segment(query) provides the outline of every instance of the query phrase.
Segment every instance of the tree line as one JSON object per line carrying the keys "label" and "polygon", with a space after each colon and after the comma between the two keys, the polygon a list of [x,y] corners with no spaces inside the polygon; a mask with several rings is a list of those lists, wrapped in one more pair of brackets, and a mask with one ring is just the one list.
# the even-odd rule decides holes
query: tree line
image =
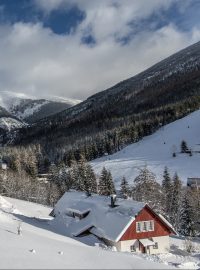
{"label": "tree line", "polygon": [[[172,178],[167,167],[164,170],[163,174],[162,185],[158,182],[155,175],[145,166],[133,181],[131,186],[124,176],[121,180],[120,188],[117,192],[115,186],[111,172],[104,167],[100,175],[96,175],[90,164],[86,160],[83,155],[79,161],[73,160],[70,167],[63,163],[58,165],[47,162],[48,166],[48,172],[45,181],[41,181],[37,176],[38,172],[38,168],[35,163],[36,159],[31,156],[31,148],[30,152],[21,154],[23,158],[25,154],[24,163],[19,162],[20,158],[10,163],[7,170],[0,169],[0,194],[16,198],[54,206],[55,204],[63,194],[71,189],[85,192],[88,197],[95,193],[107,196],[117,193],[118,196],[125,199],[131,199],[148,203],[154,209],[163,215],[174,227],[177,231],[184,235],[195,235],[200,233],[199,223],[200,217],[200,191],[191,189],[183,186],[182,181],[176,172]],[[34,150],[40,156],[39,147]],[[42,162],[41,167],[45,166]]]}

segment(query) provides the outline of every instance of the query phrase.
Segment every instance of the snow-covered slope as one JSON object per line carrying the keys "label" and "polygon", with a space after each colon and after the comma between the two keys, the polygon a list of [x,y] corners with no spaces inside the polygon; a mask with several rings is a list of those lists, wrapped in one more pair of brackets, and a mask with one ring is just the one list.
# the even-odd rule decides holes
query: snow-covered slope
{"label": "snow-covered slope", "polygon": [[[142,139],[142,140],[137,143],[131,144],[115,154],[94,160],[91,163],[95,171],[99,174],[104,166],[111,171],[118,188],[123,175],[132,184],[134,179],[138,174],[141,168],[147,165],[148,168],[155,173],[159,182],[161,182],[164,169],[167,165],[172,174],[177,172],[181,178],[183,182],[187,182],[187,177],[200,177],[200,114],[200,110],[198,110],[185,117],[167,125],[162,127],[155,133]],[[180,153],[180,145],[182,140],[185,140],[193,152],[192,156]],[[173,152],[176,152],[176,157],[172,156]]]}
{"label": "snow-covered slope", "polygon": [[39,99],[35,97],[27,95],[23,93],[16,93],[8,91],[0,91],[0,106],[4,108],[10,113],[14,116],[22,120],[29,121],[34,121],[61,111],[67,108],[75,105],[79,103],[80,101],[81,100],[76,100],[64,98],[56,96],[46,96]]}
{"label": "snow-covered slope", "polygon": [[[130,254],[125,254],[104,250],[98,247],[91,247],[68,237],[58,234],[54,226],[54,230],[52,230],[50,221],[48,221],[47,216],[51,209],[43,206],[8,198],[4,199],[0,195],[0,237],[1,241],[0,250],[0,268],[5,269],[70,269],[140,269],[169,269],[169,265],[156,263],[136,255]],[[22,235],[17,235],[17,228],[21,222]]]}
{"label": "snow-covered slope", "polygon": [[0,128],[4,129],[2,130],[11,131],[13,129],[20,128],[25,126],[25,123],[14,118],[8,117],[1,117],[0,120]]}

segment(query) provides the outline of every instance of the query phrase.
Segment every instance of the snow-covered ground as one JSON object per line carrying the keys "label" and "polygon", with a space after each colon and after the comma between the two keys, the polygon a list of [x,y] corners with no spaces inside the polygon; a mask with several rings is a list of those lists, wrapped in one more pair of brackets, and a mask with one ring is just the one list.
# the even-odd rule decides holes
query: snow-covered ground
{"label": "snow-covered ground", "polygon": [[191,253],[186,252],[185,243],[185,238],[180,236],[173,236],[171,237],[170,238],[170,252],[166,254],[150,255],[141,255],[141,257],[145,258],[152,261],[168,264],[170,266],[175,266],[176,268],[185,269],[200,269],[200,239],[194,237],[191,241],[193,246],[195,250],[195,252]]}
{"label": "snow-covered ground", "polygon": [[[0,197],[0,268],[5,269],[9,269],[13,268],[17,269],[32,269],[36,268],[41,269],[61,269],[65,268],[76,269],[80,268],[89,269],[93,268],[104,269],[117,269],[169,269],[170,265],[161,263],[157,259],[157,262],[151,261],[138,255],[126,254],[103,249],[97,246],[93,247],[87,245],[73,239],[65,236],[56,231],[56,226],[52,227],[48,215],[52,209],[47,207],[32,203],[13,199]],[[17,235],[17,228],[21,222],[22,235]]]}
{"label": "snow-covered ground", "polygon": [[[162,180],[163,171],[165,166],[168,166],[171,174],[178,173],[184,183],[186,183],[188,177],[200,177],[200,172],[199,168],[200,160],[200,149],[200,110],[198,110],[185,117],[160,128],[158,131],[151,135],[144,138],[137,143],[131,144],[115,154],[106,156],[92,161],[91,163],[96,173],[100,174],[104,165],[109,171],[110,169],[118,188],[123,175],[132,184],[134,179],[139,173],[140,169],[147,165],[148,168],[155,173],[159,182]],[[182,140],[185,140],[190,148],[195,151],[192,156],[180,153],[180,145]],[[177,157],[172,157],[173,152],[177,153]]]}

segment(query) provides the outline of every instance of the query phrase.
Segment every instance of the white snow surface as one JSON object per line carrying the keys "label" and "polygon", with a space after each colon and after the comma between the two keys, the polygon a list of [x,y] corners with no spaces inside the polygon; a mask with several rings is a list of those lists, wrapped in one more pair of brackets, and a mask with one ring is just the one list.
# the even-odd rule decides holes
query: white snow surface
{"label": "white snow surface", "polygon": [[78,104],[79,103],[83,101],[81,100],[75,99],[62,97],[58,96],[46,96],[45,99],[52,101],[60,102],[69,104],[73,106]]}
{"label": "white snow surface", "polygon": [[[114,252],[110,250],[104,250],[97,245],[94,247],[89,246],[73,239],[60,234],[58,227],[53,227],[48,219],[48,215],[52,209],[41,205],[14,199],[0,197],[0,237],[1,241],[0,250],[0,268],[3,269],[169,269],[169,265],[157,262],[151,261],[134,254]],[[17,228],[21,223],[22,235],[17,235]],[[40,218],[38,218],[38,214],[40,214]]]}
{"label": "white snow surface", "polygon": [[[130,145],[118,152],[92,161],[91,164],[96,173],[100,175],[101,171],[104,166],[111,171],[112,175],[118,189],[123,176],[124,175],[131,185],[134,179],[139,173],[141,168],[146,167],[156,174],[158,183],[162,181],[162,177],[165,165],[169,168],[171,175],[177,172],[183,182],[186,183],[188,177],[200,177],[200,172],[199,168],[200,160],[200,110],[198,110],[185,117],[160,128],[157,132],[149,136],[144,137],[141,141]],[[188,146],[192,151],[194,155],[182,154],[180,152],[180,145],[182,140],[186,141]],[[172,157],[172,152],[176,152],[177,157]]]}
{"label": "white snow surface", "polygon": [[11,107],[14,107],[20,105],[21,101],[25,99],[35,99],[33,96],[29,96],[23,93],[16,93],[8,91],[0,91],[0,106],[1,106],[7,110],[9,111]]}
{"label": "white snow surface", "polygon": [[[54,210],[54,214],[60,219],[67,224],[68,228],[68,232],[76,236],[85,231],[91,229],[94,234],[100,237],[103,237],[112,241],[118,241],[121,236],[127,227],[134,219],[137,214],[142,210],[146,203],[130,200],[126,200],[118,198],[116,201],[116,207],[112,208],[111,206],[111,200],[109,196],[101,196],[94,194],[88,197],[84,192],[71,191],[65,193],[55,206]],[[89,212],[89,214],[84,218],[80,220],[67,216],[71,211],[79,214]]]}
{"label": "white snow surface", "polygon": [[19,119],[25,119],[25,118],[30,116],[39,111],[41,108],[42,107],[50,102],[46,100],[42,101],[44,102],[38,103],[37,102],[37,101],[32,103],[32,105],[28,107],[23,111],[22,112],[18,111],[16,114]]}
{"label": "white snow surface", "polygon": [[26,125],[25,123],[13,118],[9,117],[1,117],[0,120],[0,128],[4,129],[9,131],[16,128],[20,128],[25,126]]}

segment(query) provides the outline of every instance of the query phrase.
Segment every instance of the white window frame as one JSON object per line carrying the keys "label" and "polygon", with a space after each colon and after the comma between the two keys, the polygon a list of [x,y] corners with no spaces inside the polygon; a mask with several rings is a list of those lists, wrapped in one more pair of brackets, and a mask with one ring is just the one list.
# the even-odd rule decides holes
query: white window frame
{"label": "white window frame", "polygon": [[148,231],[154,231],[154,220],[150,220],[148,224]]}
{"label": "white window frame", "polygon": [[150,220],[146,221],[140,221],[136,222],[136,231],[137,233],[144,232],[150,232],[155,230],[154,227],[155,229],[155,225],[154,220]]}
{"label": "white window frame", "polygon": [[134,244],[130,246],[130,251],[132,252],[136,252],[136,248]]}
{"label": "white window frame", "polygon": [[142,222],[136,222],[136,231],[137,233],[142,232]]}
{"label": "white window frame", "polygon": [[143,230],[141,231],[146,232],[148,232],[148,229],[149,225],[148,227],[149,223],[148,221],[143,221]]}

